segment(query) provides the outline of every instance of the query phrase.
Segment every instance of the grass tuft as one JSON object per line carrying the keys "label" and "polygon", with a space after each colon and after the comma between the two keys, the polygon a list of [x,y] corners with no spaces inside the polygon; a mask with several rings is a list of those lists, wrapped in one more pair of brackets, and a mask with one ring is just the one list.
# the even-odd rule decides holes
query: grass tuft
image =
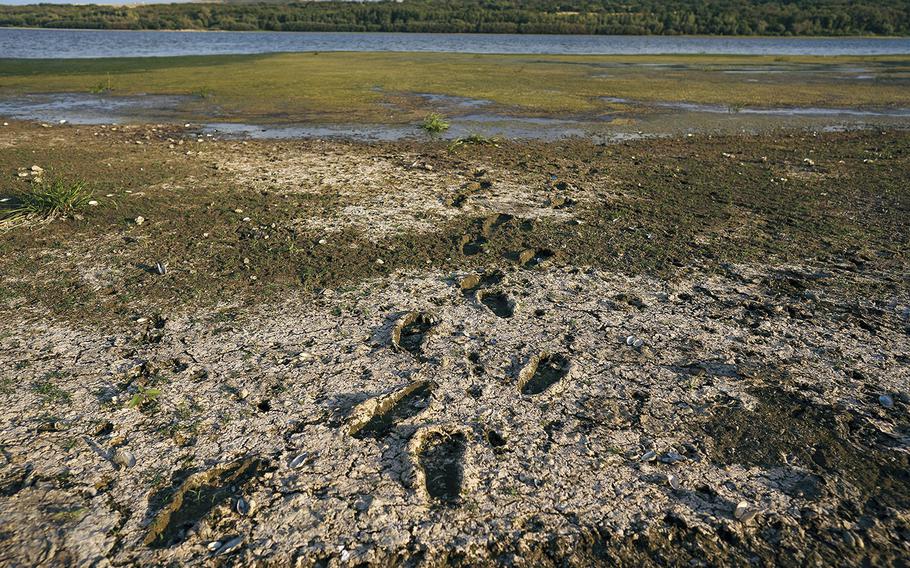
{"label": "grass tuft", "polygon": [[49,182],[41,182],[28,192],[13,199],[5,209],[0,209],[0,228],[6,228],[30,221],[50,221],[57,218],[70,216],[83,209],[89,204],[92,194],[85,183],[80,181],[68,181],[59,179]]}
{"label": "grass tuft", "polygon": [[494,146],[498,146],[500,141],[499,137],[489,137],[475,133],[465,137],[456,139],[449,145],[448,150],[453,151],[463,146],[469,145]]}
{"label": "grass tuft", "polygon": [[421,125],[421,128],[428,133],[433,134],[439,134],[449,129],[450,125],[443,116],[437,113],[431,113],[425,117]]}

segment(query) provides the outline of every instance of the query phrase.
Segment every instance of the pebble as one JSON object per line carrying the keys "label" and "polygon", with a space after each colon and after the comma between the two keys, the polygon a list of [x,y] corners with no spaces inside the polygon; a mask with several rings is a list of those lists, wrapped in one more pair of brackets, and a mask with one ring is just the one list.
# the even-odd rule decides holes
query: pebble
{"label": "pebble", "polygon": [[145,218],[141,216],[137,216],[134,220],[135,224],[137,225],[141,225],[145,222]]}
{"label": "pebble", "polygon": [[653,450],[649,450],[649,451],[642,455],[640,459],[640,460],[644,462],[648,462],[653,461],[656,457],[656,452]]}
{"label": "pebble", "polygon": [[207,549],[212,552],[216,551],[217,550],[222,546],[222,542],[221,541],[215,540],[216,541],[212,541],[207,544]]}
{"label": "pebble", "polygon": [[167,268],[166,264],[159,262],[157,263],[156,264],[156,272],[160,275],[165,275],[167,272]]}
{"label": "pebble", "polygon": [[680,489],[680,483],[678,477],[672,474],[668,474],[667,479],[668,483],[673,490],[675,491]]}
{"label": "pebble", "polygon": [[894,403],[892,397],[886,394],[879,395],[879,402],[884,408],[889,409],[893,409]]}
{"label": "pebble", "polygon": [[217,554],[220,555],[228,554],[238,549],[243,543],[243,536],[238,536],[226,542],[222,547],[217,550]]}
{"label": "pebble", "polygon": [[308,456],[307,452],[299,455],[292,460],[289,465],[293,470],[299,467],[304,464]]}
{"label": "pebble", "polygon": [[251,507],[250,503],[246,501],[243,497],[239,497],[236,503],[235,510],[241,515],[245,516],[249,515],[250,511],[251,511]]}
{"label": "pebble", "polygon": [[136,457],[128,450],[121,448],[116,450],[111,461],[125,469],[132,467],[136,464]]}
{"label": "pebble", "polygon": [[744,516],[750,511],[751,505],[746,501],[740,501],[736,506],[734,512],[734,517],[739,520],[743,520]]}
{"label": "pebble", "polygon": [[383,263],[385,262],[381,259],[376,259],[376,264],[381,265],[385,264]]}
{"label": "pebble", "polygon": [[98,206],[99,204],[99,202],[95,200],[90,200],[89,202],[88,200],[88,205],[93,206]]}

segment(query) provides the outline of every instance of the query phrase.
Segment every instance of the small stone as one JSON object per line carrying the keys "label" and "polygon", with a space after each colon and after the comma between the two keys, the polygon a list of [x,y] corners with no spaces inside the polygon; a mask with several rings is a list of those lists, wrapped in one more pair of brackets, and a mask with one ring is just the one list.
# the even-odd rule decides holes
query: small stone
{"label": "small stone", "polygon": [[132,467],[136,464],[136,457],[128,450],[121,448],[116,450],[113,456],[112,460],[114,464],[119,465],[122,469],[126,469]]}
{"label": "small stone", "polygon": [[231,539],[224,543],[222,547],[217,550],[217,555],[223,555],[228,554],[238,549],[243,543],[243,536],[238,536]]}
{"label": "small stone", "polygon": [[327,240],[325,238],[318,240],[318,244],[323,245],[327,243]]}
{"label": "small stone", "polygon": [[145,222],[145,218],[141,216],[137,216],[134,220],[135,224],[137,225],[141,225]]}
{"label": "small stone", "polygon": [[381,265],[385,264],[383,263],[385,262],[381,259],[376,259],[376,264]]}
{"label": "small stone", "polygon": [[156,264],[156,272],[160,275],[165,275],[167,272],[167,268],[166,264],[159,262],[157,263]]}
{"label": "small stone", "polygon": [[212,541],[207,544],[207,549],[212,552],[213,552],[217,550],[221,547],[223,543],[221,541],[215,540],[216,541]]}
{"label": "small stone", "polygon": [[649,451],[642,455],[640,459],[641,461],[646,462],[654,461],[657,455],[655,451],[653,450],[649,450]]}
{"label": "small stone", "polygon": [[631,335],[626,338],[626,345],[631,346],[632,346],[636,339],[635,336]]}
{"label": "small stone", "polygon": [[750,504],[746,501],[740,501],[736,506],[734,513],[734,517],[739,520],[742,520],[744,516],[750,509]]}
{"label": "small stone", "polygon": [[89,206],[98,206],[99,204],[99,202],[95,200],[91,200],[87,202]]}
{"label": "small stone", "polygon": [[668,474],[667,479],[668,483],[673,490],[676,491],[680,489],[680,484],[679,480],[677,476],[672,474]]}
{"label": "small stone", "polygon": [[33,165],[30,169],[31,171],[36,173],[40,173],[44,171],[41,167],[37,165]]}
{"label": "small stone", "polygon": [[892,397],[886,394],[879,395],[879,402],[881,406],[887,409],[893,409],[894,403]]}
{"label": "small stone", "polygon": [[640,348],[644,345],[644,341],[640,338],[636,338],[633,342],[632,346],[635,348]]}
{"label": "small stone", "polygon": [[308,456],[307,452],[299,455],[292,460],[289,465],[293,470],[299,467],[304,464]]}
{"label": "small stone", "polygon": [[235,509],[239,515],[248,516],[252,508],[251,507],[250,503],[246,501],[243,497],[238,498],[235,507]]}
{"label": "small stone", "polygon": [[236,208],[234,211],[234,212],[239,214],[243,213],[243,210],[239,208]]}

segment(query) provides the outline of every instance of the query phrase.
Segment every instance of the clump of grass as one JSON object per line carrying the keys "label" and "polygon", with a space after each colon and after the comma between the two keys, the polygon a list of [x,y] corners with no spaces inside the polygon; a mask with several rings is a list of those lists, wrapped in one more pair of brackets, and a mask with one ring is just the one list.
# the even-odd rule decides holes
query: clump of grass
{"label": "clump of grass", "polygon": [[450,125],[443,116],[437,113],[431,113],[425,117],[421,125],[421,128],[428,133],[433,134],[439,134],[449,129]]}
{"label": "clump of grass", "polygon": [[500,141],[498,137],[489,137],[475,133],[463,138],[459,138],[453,141],[449,146],[448,150],[453,151],[463,146],[468,145],[498,146]]}
{"label": "clump of grass", "polygon": [[202,86],[196,90],[192,93],[196,96],[203,99],[211,98],[214,94],[214,90],[207,86]]}
{"label": "clump of grass", "polygon": [[69,403],[72,399],[69,393],[53,383],[52,379],[60,376],[60,373],[50,373],[41,380],[33,385],[34,392],[40,396],[43,404],[48,404],[57,402],[64,403]]}
{"label": "clump of grass", "polygon": [[85,183],[80,181],[68,181],[59,179],[48,182],[40,182],[29,191],[11,200],[8,207],[0,210],[0,228],[6,228],[29,221],[49,221],[57,218],[70,216],[87,207],[93,195]]}
{"label": "clump of grass", "polygon": [[104,94],[113,91],[111,76],[108,72],[106,82],[101,81],[89,90],[94,94]]}

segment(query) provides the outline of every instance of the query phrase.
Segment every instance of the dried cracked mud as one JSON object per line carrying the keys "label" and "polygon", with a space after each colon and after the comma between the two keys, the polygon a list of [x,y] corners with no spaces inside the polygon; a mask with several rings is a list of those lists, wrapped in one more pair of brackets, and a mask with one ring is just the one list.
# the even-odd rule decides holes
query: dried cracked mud
{"label": "dried cracked mud", "polygon": [[[360,208],[344,204],[334,221],[312,217],[324,232],[356,225],[374,240],[395,231],[432,231],[414,212],[468,217],[448,239],[447,255],[484,238],[476,265],[417,262],[306,294],[291,289],[248,303],[240,291],[219,298],[217,304],[125,300],[130,317],[94,318],[23,301],[27,288],[8,296],[0,327],[3,411],[0,432],[0,563],[7,565],[254,565],[258,566],[437,565],[582,566],[593,565],[906,565],[910,552],[910,300],[906,270],[856,254],[853,262],[805,257],[802,262],[678,262],[671,274],[593,264],[558,246],[559,239],[526,238],[550,214],[567,223],[597,199],[615,207],[618,197],[572,187],[573,206],[554,209],[544,198],[554,187],[541,185],[528,207],[510,188],[522,185],[520,178],[496,175],[481,211],[464,213],[437,191],[434,197],[385,196],[380,187],[364,186]],[[274,171],[225,153],[243,184],[253,184],[296,161],[320,163],[318,153],[276,159]],[[94,277],[116,281],[127,268],[113,261]],[[182,277],[178,267],[160,277],[135,268],[143,282]],[[406,179],[430,185],[438,170],[421,169]],[[897,235],[890,249],[904,255],[907,235]],[[275,174],[306,191],[307,180]],[[355,170],[377,162],[353,155]],[[72,249],[106,242],[102,234]],[[728,220],[726,236],[745,230]],[[386,224],[366,211],[381,207]],[[908,178],[903,161],[892,178]],[[891,207],[906,208],[906,192]]]}

